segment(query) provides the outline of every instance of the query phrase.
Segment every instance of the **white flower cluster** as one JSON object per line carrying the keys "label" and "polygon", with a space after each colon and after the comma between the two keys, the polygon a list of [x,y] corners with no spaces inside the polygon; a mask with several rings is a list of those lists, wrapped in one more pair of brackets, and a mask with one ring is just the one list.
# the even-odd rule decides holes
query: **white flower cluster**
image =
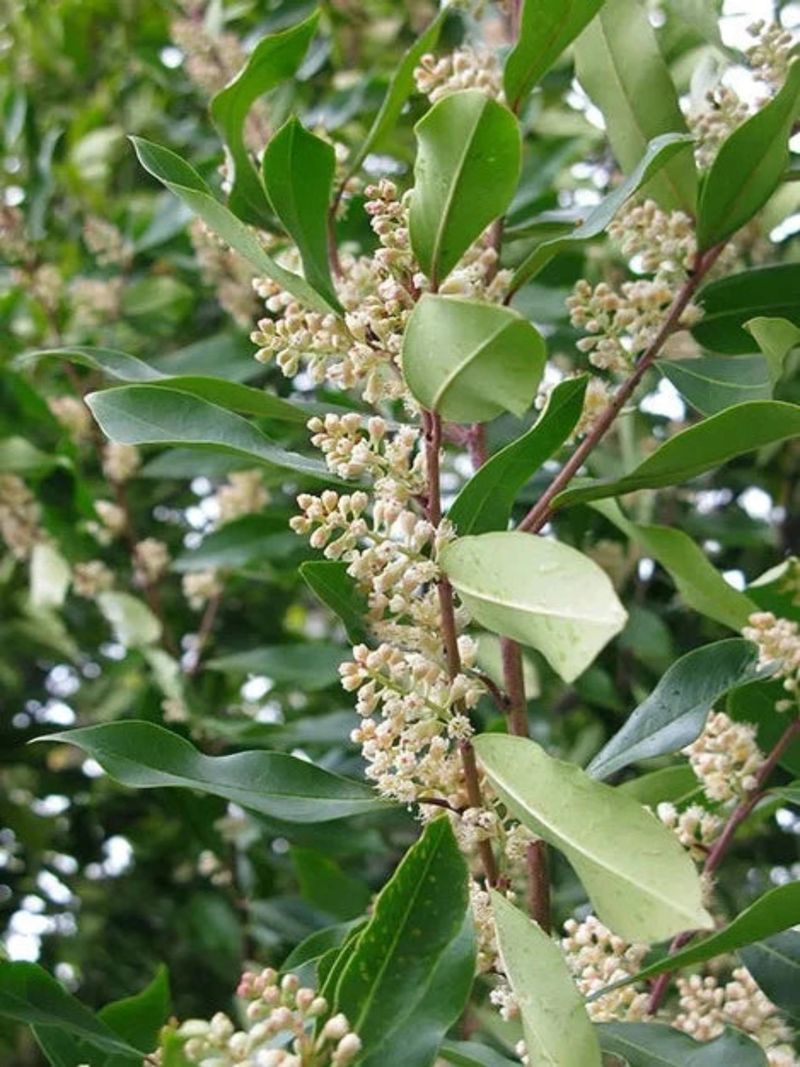
{"label": "white flower cluster", "polygon": [[137,471],[141,464],[141,456],[138,449],[133,445],[114,442],[109,442],[104,445],[102,455],[102,468],[105,475],[111,482],[122,484],[129,480]]}
{"label": "white flower cluster", "polygon": [[66,394],[65,395],[53,396],[47,399],[48,407],[58,422],[69,434],[77,442],[86,440],[91,434],[92,420],[88,409],[81,398]]}
{"label": "white flower cluster", "polygon": [[218,1012],[210,1021],[195,1019],[187,1020],[176,1031],[185,1041],[183,1052],[188,1062],[203,1067],[346,1067],[354,1061],[361,1049],[361,1042],[343,1014],[333,1015],[323,1022],[330,1009],[327,1001],[310,988],[302,987],[294,974],[288,973],[281,978],[274,969],[268,968],[259,973],[245,972],[240,981],[236,994],[247,1001],[246,1014],[248,1027],[239,1031],[227,1015]]}
{"label": "white flower cluster", "polygon": [[796,707],[800,696],[800,626],[794,621],[776,617],[772,612],[758,612],[751,615],[748,621],[749,625],[742,630],[743,636],[757,645],[759,650],[759,661],[762,666],[776,668],[777,676],[783,679],[783,686],[788,695],[787,699],[776,703],[776,711],[787,711]]}
{"label": "white flower cluster", "polygon": [[36,499],[23,480],[12,474],[0,474],[0,536],[14,557],[20,560],[26,559],[35,545],[44,539],[44,534],[40,526],[41,510]]}
{"label": "white flower cluster", "polygon": [[695,860],[702,861],[707,854],[710,847],[722,832],[723,821],[719,816],[698,804],[692,804],[680,812],[670,801],[657,804],[656,813],[663,824],[674,831],[680,842],[689,852]]}
{"label": "white flower cluster", "polygon": [[496,54],[488,49],[477,49],[467,46],[461,46],[450,53],[438,58],[431,53],[423,55],[414,71],[414,79],[418,92],[426,96],[433,105],[448,95],[462,90],[477,89],[498,100],[503,101],[502,72]]}
{"label": "white flower cluster", "polygon": [[263,482],[262,472],[259,468],[229,473],[226,483],[217,490],[215,497],[218,509],[218,525],[223,525],[246,515],[260,512],[270,501],[270,496]]}
{"label": "white flower cluster", "polygon": [[134,578],[137,585],[142,586],[153,585],[165,574],[169,565],[170,558],[168,549],[165,543],[155,538],[149,537],[135,544],[133,550]]}
{"label": "white flower cluster", "polygon": [[660,280],[682,279],[693,266],[696,255],[696,240],[691,218],[682,211],[665,212],[652,198],[641,202],[630,200],[618,211],[608,228],[608,233],[625,257],[641,256],[641,269],[646,273],[654,275]]}
{"label": "white flower cluster", "polygon": [[[615,982],[631,977],[641,969],[648,947],[629,943],[613,933],[593,915],[589,915],[582,923],[570,918],[564,925],[565,935],[560,942],[568,966],[582,994],[587,996]],[[615,1020],[640,1021],[647,1016],[648,994],[632,985],[627,985],[586,1006],[593,1021],[601,1022]]]}
{"label": "white flower cluster", "polygon": [[756,76],[772,90],[777,90],[785,81],[796,43],[794,34],[777,23],[760,19],[748,26],[748,34],[754,38],[754,44],[745,50],[748,63]]}
{"label": "white flower cluster", "polygon": [[74,564],[72,576],[72,584],[73,592],[78,596],[90,599],[96,598],[99,594],[112,588],[114,584],[114,574],[101,559]]}
{"label": "white flower cluster", "polygon": [[98,278],[75,278],[70,282],[69,289],[72,316],[71,326],[74,331],[86,330],[116,318],[120,311],[124,281],[122,277],[104,279]]}
{"label": "white flower cluster", "polygon": [[[223,242],[199,219],[194,219],[189,226],[189,233],[203,281],[215,289],[217,298],[222,308],[229,313],[236,323],[244,329],[249,329],[258,312],[258,302],[252,286],[253,271],[246,261]],[[266,235],[260,231],[257,236],[263,245]]]}
{"label": "white flower cluster", "polygon": [[756,729],[751,723],[733,722],[725,712],[715,712],[710,715],[703,731],[697,739],[681,751],[687,755],[693,771],[702,784],[706,796],[712,801],[723,802],[738,798],[752,791],[757,785],[757,774],[764,762],[764,756],[756,742]]}
{"label": "white flower cluster", "polygon": [[202,610],[208,601],[220,595],[223,589],[223,585],[217,571],[213,569],[188,572],[182,577],[182,591],[191,609],[197,611]]}
{"label": "white flower cluster", "polygon": [[184,0],[183,5],[187,17],[176,18],[171,22],[170,33],[173,41],[185,55],[187,73],[192,82],[209,95],[220,91],[243,65],[246,57],[236,36],[226,32],[215,36],[206,31],[202,14],[203,3],[196,3],[192,0]]}
{"label": "white flower cluster", "polygon": [[94,502],[94,508],[100,522],[92,521],[86,524],[89,531],[101,545],[108,545],[113,540],[125,532],[127,525],[127,519],[124,509],[120,506],[110,501],[101,499]]}
{"label": "white flower cluster", "polygon": [[100,266],[115,266],[126,267],[130,262],[133,252],[132,248],[119,229],[112,223],[104,219],[94,216],[90,216],[86,220],[83,227],[83,239],[86,246]]}

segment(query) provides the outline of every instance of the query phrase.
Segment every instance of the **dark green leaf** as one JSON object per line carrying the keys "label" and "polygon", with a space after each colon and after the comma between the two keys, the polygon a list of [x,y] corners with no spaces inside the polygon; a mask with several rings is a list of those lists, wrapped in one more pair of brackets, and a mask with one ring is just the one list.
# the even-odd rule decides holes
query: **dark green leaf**
{"label": "dark green leaf", "polygon": [[116,780],[132,788],[183,787],[222,797],[248,809],[291,822],[322,822],[380,809],[382,805],[367,786],[331,773],[304,760],[280,753],[253,751],[218,757],[206,757],[179,735],[147,722],[124,721],[53,734],[41,739],[76,745],[97,761]]}
{"label": "dark green leaf", "polygon": [[[136,1048],[146,1052],[152,1052],[157,1048],[160,1029],[167,1023],[171,1009],[171,1001],[168,972],[162,964],[149,985],[138,993],[104,1006],[98,1014],[99,1018],[117,1034]],[[131,1061],[113,1057],[105,1067],[121,1067]]]}
{"label": "dark green leaf", "polygon": [[761,209],[780,183],[789,161],[789,141],[797,115],[800,92],[800,63],[794,63],[789,69],[785,83],[777,94],[755,114],[734,130],[723,143],[702,185],[698,205],[697,236],[699,251],[706,250],[731,236],[746,223]]}
{"label": "dark green leaf", "polygon": [[666,1024],[654,1022],[638,1023],[611,1022],[596,1025],[603,1050],[623,1055],[629,1067],[767,1067],[767,1060],[764,1052],[754,1040],[740,1031],[728,1029],[720,1036],[708,1042],[698,1042]]}
{"label": "dark green leaf", "polygon": [[[780,680],[756,682],[731,692],[728,697],[726,710],[733,720],[754,724],[757,728],[757,741],[762,751],[768,752],[777,744],[788,724],[786,716],[776,711],[776,704],[787,696]],[[780,765],[789,771],[793,776],[800,776],[800,738],[796,738],[780,757]]]}
{"label": "dark green leaf", "polygon": [[516,496],[524,485],[561,446],[573,431],[581,415],[587,380],[585,376],[562,381],[549,395],[547,405],[532,428],[489,459],[472,477],[461,490],[448,512],[448,518],[454,523],[459,536],[506,529]]}
{"label": "dark green leaf", "polygon": [[292,531],[287,529],[285,519],[279,517],[277,523],[273,515],[263,513],[247,515],[225,524],[205,537],[198,547],[184,552],[173,560],[171,570],[181,573],[206,570],[211,568],[238,569],[266,562],[283,561],[290,558],[303,548],[302,542]]}
{"label": "dark green leaf", "polygon": [[297,875],[301,896],[312,906],[338,920],[349,920],[357,918],[364,912],[371,898],[371,892],[364,883],[346,874],[334,860],[312,849],[294,847],[291,852]]}
{"label": "dark green leaf", "polygon": [[440,1057],[456,1067],[517,1067],[517,1060],[511,1060],[497,1052],[489,1046],[472,1041],[445,1041],[442,1045],[440,1051]]}
{"label": "dark green leaf", "polygon": [[303,59],[317,26],[319,13],[315,10],[309,17],[281,32],[265,37],[256,45],[243,68],[231,82],[215,95],[211,102],[211,115],[224,139],[229,152],[233,171],[233,180],[229,201],[230,210],[242,220],[255,226],[264,225],[269,228],[272,220],[270,207],[244,139],[245,120],[255,100],[295,74]]}
{"label": "dark green leaf", "polygon": [[338,667],[346,655],[342,647],[321,643],[308,642],[294,645],[284,645],[261,647],[216,658],[208,661],[208,668],[238,674],[254,674],[267,676],[280,686],[293,686],[310,691],[326,688],[338,681]]}
{"label": "dark green leaf", "polygon": [[774,384],[769,363],[763,355],[754,354],[731,357],[709,355],[693,359],[671,360],[659,360],[657,365],[662,374],[669,380],[688,403],[703,415],[711,415],[740,402],[772,398]]}
{"label": "dark green leaf", "polygon": [[693,799],[701,793],[701,786],[692,769],[686,762],[656,770],[624,782],[617,787],[636,799],[642,804],[654,808],[663,800],[681,805]]}
{"label": "dark green leaf", "polygon": [[785,1013],[794,1025],[800,1024],[800,930],[787,930],[781,933],[743,948],[739,953],[743,962],[767,997]]}
{"label": "dark green leaf", "polygon": [[703,287],[696,300],[704,309],[704,316],[692,329],[692,334],[703,347],[728,355],[751,353],[755,350],[754,335],[747,331],[747,324],[755,317],[778,317],[795,326],[800,325],[800,310],[796,296],[800,286],[800,264],[781,264],[744,271],[716,280]]}
{"label": "dark green leaf", "polygon": [[354,581],[347,573],[348,564],[340,561],[316,560],[304,562],[299,569],[300,575],[319,599],[340,618],[344,626],[349,640],[355,645],[363,640],[365,635],[364,620],[366,609],[366,601],[357,589]]}

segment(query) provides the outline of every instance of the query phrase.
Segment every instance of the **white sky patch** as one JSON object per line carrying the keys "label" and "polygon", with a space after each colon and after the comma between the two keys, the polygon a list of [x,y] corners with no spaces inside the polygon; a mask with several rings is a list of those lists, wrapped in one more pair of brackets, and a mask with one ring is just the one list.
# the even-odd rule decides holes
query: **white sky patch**
{"label": "white sky patch", "polygon": [[250,702],[255,702],[259,700],[274,688],[274,681],[266,676],[254,676],[246,681],[241,688],[241,694],[244,699]]}
{"label": "white sky patch", "polygon": [[637,573],[640,580],[645,581],[649,581],[653,576],[655,569],[655,564],[653,559],[646,557],[640,559],[637,565]]}
{"label": "white sky patch", "polygon": [[163,47],[159,54],[160,61],[166,68],[172,70],[177,69],[183,64],[185,56],[182,50],[172,45]]}
{"label": "white sky patch", "polygon": [[735,589],[742,591],[746,588],[746,578],[743,572],[737,569],[723,571],[723,577],[727,583]]}
{"label": "white sky patch", "polygon": [[655,392],[647,394],[640,403],[640,407],[645,413],[664,417],[676,421],[682,421],[686,414],[686,407],[676,388],[667,379],[661,379]]}
{"label": "white sky patch", "polygon": [[[793,213],[772,229],[769,235],[770,240],[776,243],[781,242],[787,239],[800,231],[800,213]],[[800,147],[800,134],[795,140],[798,140],[794,150]]]}
{"label": "white sky patch", "polygon": [[738,496],[738,503],[751,519],[767,521],[772,517],[773,503],[771,496],[760,487],[750,486]]}

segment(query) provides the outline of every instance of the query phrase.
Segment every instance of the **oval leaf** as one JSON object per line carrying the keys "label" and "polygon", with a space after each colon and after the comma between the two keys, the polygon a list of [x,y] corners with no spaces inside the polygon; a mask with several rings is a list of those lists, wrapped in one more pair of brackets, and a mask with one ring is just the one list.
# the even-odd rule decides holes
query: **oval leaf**
{"label": "oval leaf", "polygon": [[514,194],[521,166],[521,141],[517,121],[509,110],[477,89],[451,94],[440,101],[415,125],[418,147],[409,217],[410,240],[415,255],[435,290],[456,265],[464,253],[490,223],[505,212]]}
{"label": "oval leaf", "polygon": [[[800,310],[796,295],[800,287],[800,264],[780,264],[745,271],[715,280],[704,287],[698,295],[697,301],[703,308],[703,318],[691,328],[694,338],[705,348],[728,355],[751,353],[755,351],[754,336],[759,345],[757,334],[748,332],[748,323],[755,318],[781,318],[795,326],[800,326]],[[787,339],[789,347],[799,342],[790,335]]]}
{"label": "oval leaf", "polygon": [[583,1067],[601,1067],[601,1054],[598,1040],[577,988],[558,946],[542,929],[506,900],[500,893],[492,891],[492,902],[499,955],[520,1010],[527,1053],[531,1062],[544,1067],[563,1067],[567,1064],[579,1064]]}
{"label": "oval leaf", "polygon": [[443,550],[440,561],[442,568],[475,620],[488,629],[540,650],[564,681],[572,681],[588,667],[607,642],[624,628],[627,616],[606,574],[590,559],[565,544],[517,532],[502,532],[458,539]]}
{"label": "oval leaf", "polygon": [[551,758],[537,743],[524,738],[485,733],[475,738],[475,748],[486,774],[513,816],[564,854],[580,877],[598,917],[614,932],[631,941],[659,941],[688,928],[710,928],[714,923],[703,907],[701,881],[694,864],[673,833],[657,821],[653,815],[626,794],[594,780],[576,765]]}
{"label": "oval leaf", "polygon": [[790,351],[800,343],[800,328],[785,318],[774,318],[758,316],[744,323],[744,328],[753,336],[769,365],[772,381],[775,382],[781,377],[785,358]]}
{"label": "oval leaf", "polygon": [[408,322],[403,339],[402,361],[404,377],[412,393],[425,409],[438,412],[448,421],[466,423],[487,421],[507,410],[520,416],[528,409],[536,393],[545,362],[545,345],[537,330],[517,312],[500,306],[457,298],[426,294],[418,302]]}
{"label": "oval leaf", "polygon": [[737,403],[772,398],[774,381],[769,362],[763,355],[754,354],[734,357],[715,356],[711,355],[673,361],[661,360],[656,365],[667,380],[672,383],[684,399],[702,415],[714,414]]}
{"label": "oval leaf", "polygon": [[218,757],[206,757],[179,735],[148,722],[127,721],[107,724],[48,735],[39,740],[61,742],[76,745],[94,759],[117,781],[132,788],[183,787],[222,797],[249,809],[289,822],[306,823],[323,822],[381,809],[385,807],[366,786],[327,771],[305,760],[281,753],[256,751]]}

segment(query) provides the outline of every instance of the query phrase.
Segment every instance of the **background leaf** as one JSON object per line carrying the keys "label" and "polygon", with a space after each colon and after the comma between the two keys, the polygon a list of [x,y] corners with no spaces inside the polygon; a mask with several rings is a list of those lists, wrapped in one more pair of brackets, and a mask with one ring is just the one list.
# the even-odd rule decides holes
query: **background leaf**
{"label": "background leaf", "polygon": [[693,337],[705,348],[728,355],[755,352],[754,334],[748,332],[747,325],[754,318],[783,318],[793,325],[800,326],[800,310],[797,305],[796,294],[800,285],[800,265],[789,263],[746,270],[711,282],[700,290],[696,301],[703,307],[703,316],[692,328]]}
{"label": "background leaf", "polygon": [[711,415],[735,404],[755,400],[770,399],[773,393],[774,381],[770,365],[763,355],[717,356],[709,355],[692,359],[670,360],[659,360],[656,365],[667,380],[671,382],[687,402],[703,415]]}
{"label": "background leaf", "polygon": [[787,1015],[790,1022],[796,1025],[800,1022],[800,931],[793,929],[751,944],[740,950],[740,957],[765,995]]}
{"label": "background leaf", "polygon": [[737,1030],[728,1029],[720,1036],[708,1042],[699,1042],[665,1024],[656,1022],[638,1023],[611,1022],[597,1025],[601,1045],[604,1050],[622,1055],[629,1067],[688,1067],[760,1067],[766,1067],[767,1059],[761,1047],[751,1038]]}

